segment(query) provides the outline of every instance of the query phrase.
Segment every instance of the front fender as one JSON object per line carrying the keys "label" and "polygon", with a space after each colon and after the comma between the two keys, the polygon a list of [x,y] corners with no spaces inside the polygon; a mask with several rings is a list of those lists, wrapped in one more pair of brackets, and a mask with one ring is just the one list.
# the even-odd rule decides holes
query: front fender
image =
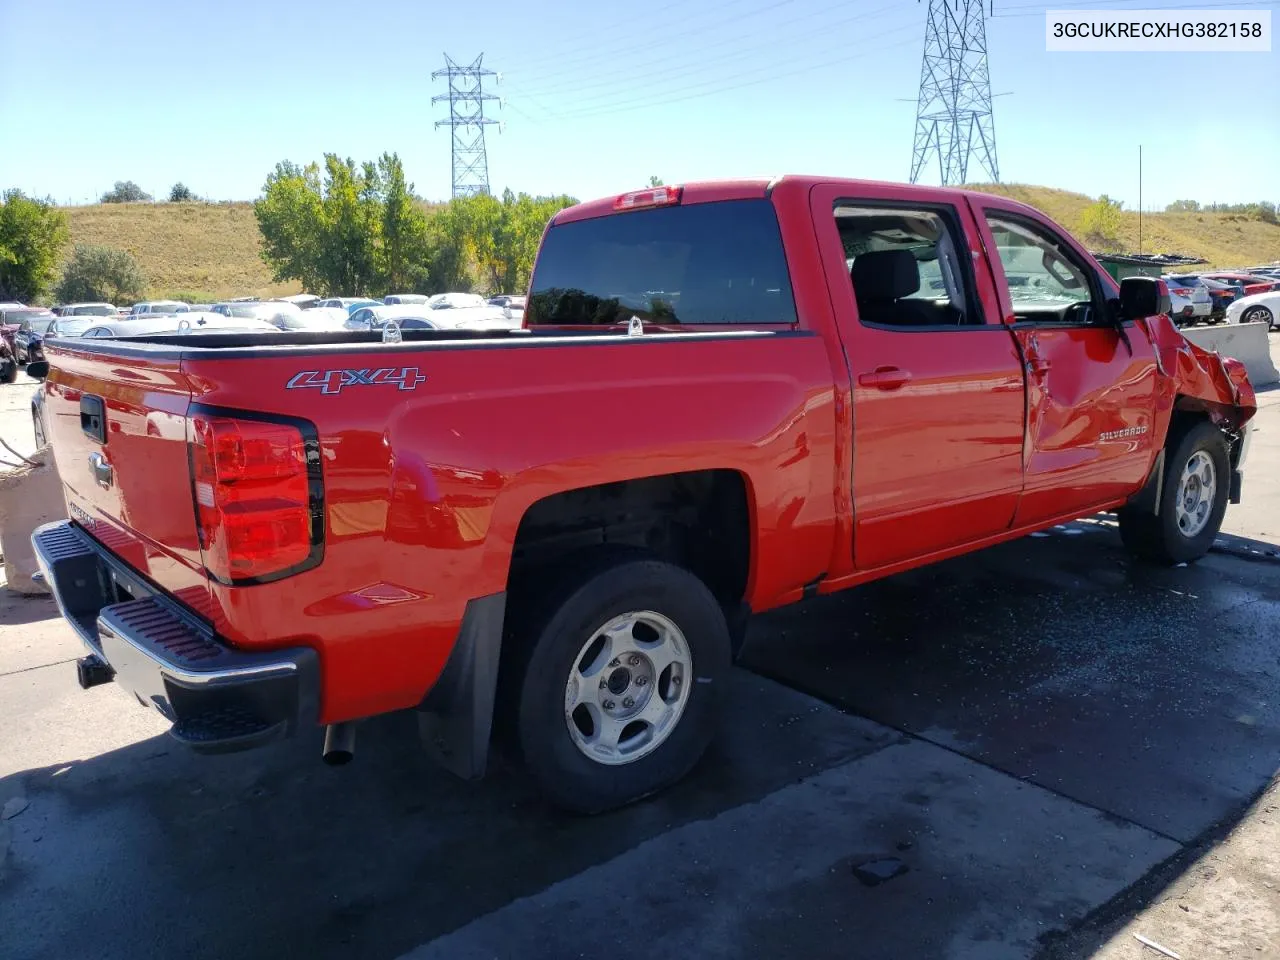
{"label": "front fender", "polygon": [[1174,408],[1205,411],[1215,423],[1234,431],[1240,430],[1257,412],[1256,396],[1242,362],[1204,349],[1192,343],[1178,330],[1166,315],[1145,320],[1159,363],[1161,407],[1170,411]]}

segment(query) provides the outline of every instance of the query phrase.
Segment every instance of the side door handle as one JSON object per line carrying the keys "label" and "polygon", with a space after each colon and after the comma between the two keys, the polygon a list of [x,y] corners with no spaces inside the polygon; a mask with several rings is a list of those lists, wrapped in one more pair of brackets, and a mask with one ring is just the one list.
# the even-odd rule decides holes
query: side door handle
{"label": "side door handle", "polygon": [[874,372],[860,374],[858,378],[859,385],[875,387],[882,390],[896,390],[911,381],[912,377],[909,372],[893,366],[878,367]]}

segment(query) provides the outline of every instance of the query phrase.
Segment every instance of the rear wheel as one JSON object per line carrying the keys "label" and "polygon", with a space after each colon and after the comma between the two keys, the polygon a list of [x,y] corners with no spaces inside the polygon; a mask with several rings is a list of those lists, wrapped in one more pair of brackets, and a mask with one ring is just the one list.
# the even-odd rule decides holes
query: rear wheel
{"label": "rear wheel", "polygon": [[1275,317],[1271,310],[1266,307],[1258,305],[1250,308],[1243,313],[1241,317],[1241,323],[1266,323],[1269,327],[1275,324]]}
{"label": "rear wheel", "polygon": [[653,559],[618,558],[564,584],[547,599],[544,616],[535,617],[519,653],[516,730],[521,754],[530,772],[552,802],[574,812],[595,813],[629,803],[677,782],[697,763],[713,735],[718,696],[730,664],[730,636],[721,606],[702,581],[684,569]]}
{"label": "rear wheel", "polygon": [[1120,532],[1125,545],[1138,556],[1164,564],[1193,562],[1207,553],[1219,531],[1226,509],[1230,483],[1230,466],[1225,439],[1214,425],[1201,420],[1185,431],[1167,455],[1158,516],[1125,508],[1119,513]]}

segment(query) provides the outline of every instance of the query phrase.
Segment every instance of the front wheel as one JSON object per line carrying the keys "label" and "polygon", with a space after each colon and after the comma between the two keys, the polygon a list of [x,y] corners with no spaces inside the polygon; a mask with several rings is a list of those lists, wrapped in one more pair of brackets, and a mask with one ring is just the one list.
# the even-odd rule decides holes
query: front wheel
{"label": "front wheel", "polygon": [[671,785],[688,773],[704,752],[714,732],[717,701],[730,664],[730,638],[722,607],[701,580],[682,568],[653,559],[623,559],[566,585],[547,606],[548,614],[533,626],[524,642],[531,643],[519,684],[517,730],[520,749],[527,768],[553,803],[577,813],[594,813],[624,805]]}
{"label": "front wheel", "polygon": [[1119,514],[1120,533],[1125,546],[1138,556],[1167,565],[1194,562],[1207,553],[1220,529],[1227,505],[1230,483],[1230,466],[1225,439],[1219,429],[1210,423],[1201,421],[1188,429],[1167,456],[1158,516],[1123,508]]}
{"label": "front wheel", "polygon": [[1266,323],[1269,327],[1275,324],[1275,317],[1271,310],[1263,306],[1254,306],[1245,311],[1241,317],[1241,323]]}
{"label": "front wheel", "polygon": [[7,384],[11,384],[16,382],[18,371],[17,361],[11,358],[7,358],[0,362],[0,382]]}
{"label": "front wheel", "polygon": [[32,413],[33,427],[33,431],[36,449],[39,450],[45,446],[46,442],[45,433],[41,419],[38,413],[33,409]]}

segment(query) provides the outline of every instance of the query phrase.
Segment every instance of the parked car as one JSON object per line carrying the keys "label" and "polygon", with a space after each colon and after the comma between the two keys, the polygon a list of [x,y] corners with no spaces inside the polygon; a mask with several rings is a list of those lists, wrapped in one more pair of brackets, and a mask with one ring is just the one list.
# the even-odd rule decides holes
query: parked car
{"label": "parked car", "polygon": [[476,294],[456,292],[448,292],[431,296],[426,304],[433,309],[451,309],[467,307],[480,307],[486,305],[486,299]]}
{"label": "parked car", "polygon": [[1173,316],[1180,324],[1194,324],[1209,318],[1213,308],[1212,299],[1208,288],[1200,276],[1189,275],[1166,275],[1161,278],[1167,284],[1172,302]]}
{"label": "parked car", "polygon": [[1280,326],[1280,290],[1243,297],[1233,302],[1227,310],[1227,322],[1232,323],[1267,323],[1270,330]]}
{"label": "parked car", "polygon": [[54,313],[59,316],[110,316],[115,314],[117,309],[114,305],[103,302],[92,302],[90,303],[76,303],[60,305],[51,308]]}
{"label": "parked car", "polygon": [[18,366],[13,349],[7,340],[0,340],[0,383],[11,384],[17,380]]}
{"label": "parked car", "polygon": [[285,296],[277,299],[292,303],[301,309],[306,310],[314,308],[320,304],[321,298],[315,295],[303,293],[299,294]]}
{"label": "parked car", "polygon": [[30,361],[43,359],[42,344],[43,336],[51,324],[59,318],[49,310],[41,308],[28,308],[22,311],[6,311],[6,318],[19,318],[19,326],[14,338],[14,354],[19,365],[24,366]]}
{"label": "parked car", "polygon": [[45,338],[58,337],[77,337],[82,335],[89,327],[106,319],[115,319],[97,315],[85,315],[59,316],[49,327],[45,334]]}
{"label": "parked car", "polygon": [[522,295],[497,295],[499,296],[490,297],[487,302],[491,305],[501,307],[511,307],[523,311],[526,306],[526,297]]}
{"label": "parked car", "polygon": [[214,313],[148,316],[110,320],[94,324],[81,334],[81,340],[166,335],[217,333],[263,333],[278,332],[279,328],[268,321],[256,318],[230,318]]}
{"label": "parked car", "polygon": [[349,316],[355,311],[363,307],[381,305],[382,301],[366,298],[330,298],[317,302],[316,307],[345,309]]}
{"label": "parked car", "polygon": [[260,301],[231,301],[215,304],[210,308],[212,312],[230,318],[254,318],[268,321],[280,329],[288,329],[292,326],[301,326],[303,310],[294,303],[280,300],[262,300]]}
{"label": "parked car", "polygon": [[1209,278],[1201,277],[1202,281],[1208,289],[1212,300],[1212,307],[1210,319],[1215,322],[1225,322],[1227,309],[1231,303],[1243,296],[1242,287]]}
{"label": "parked car", "polygon": [[0,310],[13,309],[22,309],[26,307],[26,305],[22,303],[14,301],[8,301],[6,302],[0,302]]}
{"label": "parked car", "polygon": [[1280,288],[1280,282],[1267,277],[1260,277],[1255,275],[1232,272],[1215,272],[1201,275],[1208,278],[1230,283],[1240,283],[1244,296],[1250,296]]}
{"label": "parked car", "polygon": [[383,298],[383,303],[388,305],[407,304],[425,304],[429,299],[427,295],[415,294],[390,294]]}
{"label": "parked car", "polygon": [[[276,332],[268,352],[246,337],[190,337],[177,358],[170,338],[49,344],[47,419],[71,519],[38,528],[32,541],[47,583],[87,648],[76,669],[84,688],[114,681],[132,701],[160,710],[178,743],[223,755],[324,726],[326,760],[350,760],[359,720],[414,709],[425,747],[456,774],[484,774],[496,709],[524,765],[553,802],[584,813],[610,809],[663,789],[693,770],[719,725],[718,703],[751,613],[862,584],[1109,509],[1134,554],[1169,566],[1195,561],[1210,549],[1229,503],[1240,501],[1255,397],[1243,365],[1192,345],[1169,321],[1167,288],[1153,277],[1112,280],[1074,237],[1033,208],[1004,197],[952,189],[787,176],[646,189],[558,211],[543,234],[522,331],[425,331],[404,343],[365,338],[320,349]],[[1007,283],[1005,252],[1032,247],[1036,255],[1008,267],[1031,282]]]}
{"label": "parked car", "polygon": [[187,312],[191,309],[189,304],[181,301],[166,300],[135,303],[130,310],[130,315],[136,316],[152,314],[163,314],[170,315]]}
{"label": "parked car", "polygon": [[345,328],[351,330],[368,330],[382,327],[387,321],[393,321],[404,329],[435,329],[436,325],[426,317],[429,312],[423,304],[381,304],[377,305],[361,307],[352,312],[345,324]]}

